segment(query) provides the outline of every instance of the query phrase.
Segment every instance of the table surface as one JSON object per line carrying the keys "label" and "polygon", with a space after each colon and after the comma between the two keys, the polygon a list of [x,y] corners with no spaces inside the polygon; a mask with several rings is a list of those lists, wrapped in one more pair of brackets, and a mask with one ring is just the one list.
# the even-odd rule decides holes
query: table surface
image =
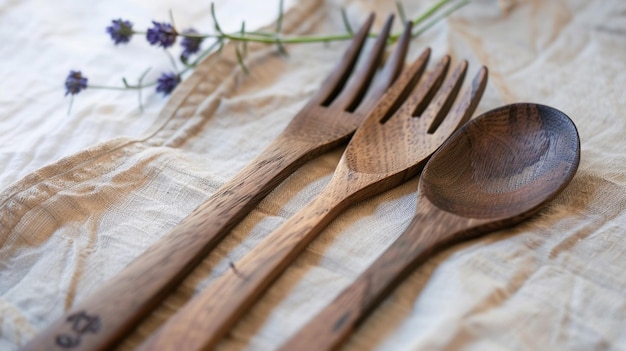
{"label": "table surface", "polygon": [[[273,139],[314,92],[341,55],[346,43],[291,45],[285,58],[272,46],[252,45],[247,58],[249,76],[239,68],[232,45],[205,60],[167,99],[149,89],[143,93],[144,112],[140,112],[136,93],[89,89],[75,96],[70,114],[62,83],[70,70],[82,70],[91,84],[120,85],[122,75],[133,81],[149,66],[149,81],[171,68],[169,58],[138,35],[127,45],[115,47],[103,30],[114,18],[133,20],[137,29],[149,27],[151,20],[167,21],[170,7],[180,28],[191,25],[202,31],[212,30],[209,3],[190,1],[44,1],[29,0],[0,3],[1,58],[0,107],[0,317],[0,350],[15,350],[118,272],[211,195]],[[473,2],[412,41],[409,58],[414,60],[427,45],[434,51],[429,68],[442,56],[450,53],[453,63],[468,59],[470,76],[483,64],[490,68],[490,81],[477,113],[508,103],[528,101],[554,106],[568,114],[578,127],[582,152],[579,170],[569,187],[540,213],[520,225],[442,251],[412,273],[350,339],[344,349],[414,350],[626,350],[626,243],[622,238],[626,224],[626,3],[618,0],[596,1],[485,0]],[[320,235],[221,343],[219,350],[264,350],[276,348],[358,276],[407,226],[416,207],[417,178],[347,210]],[[321,191],[330,178],[344,148],[339,148],[304,165],[257,206],[181,285],[118,349],[133,349],[179,308]],[[355,28],[371,10],[377,13],[376,28],[395,7],[392,1],[288,1],[283,28],[288,34],[342,33],[341,6]],[[237,30],[244,19],[248,28],[258,28],[275,20],[278,3],[217,0],[217,14],[225,30]],[[431,2],[405,2],[406,14],[416,16]]]}

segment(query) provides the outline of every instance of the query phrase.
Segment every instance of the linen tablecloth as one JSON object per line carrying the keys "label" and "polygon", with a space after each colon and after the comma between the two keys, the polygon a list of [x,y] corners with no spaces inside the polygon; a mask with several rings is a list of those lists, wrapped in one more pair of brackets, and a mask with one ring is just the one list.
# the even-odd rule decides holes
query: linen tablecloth
{"label": "linen tablecloth", "polygon": [[[346,42],[287,46],[289,56],[281,56],[273,46],[251,45],[246,60],[250,75],[243,73],[230,43],[221,54],[208,57],[167,99],[147,90],[143,96],[144,112],[140,113],[135,93],[88,89],[75,96],[71,112],[67,112],[69,98],[63,99],[62,82],[70,69],[81,69],[91,84],[118,85],[122,76],[135,80],[150,65],[149,80],[170,67],[168,58],[138,35],[127,45],[114,47],[104,31],[111,19],[124,18],[146,28],[153,19],[167,22],[170,7],[179,27],[193,26],[204,32],[213,29],[208,2],[182,1],[26,1],[0,1],[0,76],[0,350],[16,349],[127,265],[210,196],[273,139],[314,92],[341,55]],[[579,128],[582,151],[580,169],[567,189],[537,215],[522,224],[442,251],[410,275],[348,341],[345,350],[626,350],[626,243],[623,239],[626,209],[626,3],[620,0],[588,1],[475,0],[412,41],[408,59],[415,59],[427,45],[433,52],[431,63],[449,53],[454,63],[467,58],[471,75],[483,64],[489,67],[490,81],[477,113],[508,103],[527,101],[551,105],[567,113]],[[276,348],[358,276],[407,226],[416,207],[417,177],[394,189],[350,208],[324,231],[219,345],[219,350],[267,350]],[[131,350],[176,311],[289,217],[316,196],[328,181],[344,149],[340,148],[306,164],[261,202],[150,317],[118,349]],[[354,28],[372,11],[377,12],[376,28],[396,6],[390,1],[308,0],[288,3],[282,30],[287,34],[344,33],[340,10],[343,6]],[[217,14],[226,30],[237,30],[244,19],[249,29],[269,24],[276,18],[277,2],[216,1]],[[406,13],[414,17],[434,1],[405,2]]]}

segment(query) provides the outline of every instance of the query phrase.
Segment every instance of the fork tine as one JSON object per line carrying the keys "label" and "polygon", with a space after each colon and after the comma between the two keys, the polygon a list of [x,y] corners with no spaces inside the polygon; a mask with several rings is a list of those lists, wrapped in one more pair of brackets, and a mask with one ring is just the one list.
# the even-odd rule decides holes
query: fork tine
{"label": "fork tine", "polygon": [[394,15],[389,15],[370,53],[366,55],[364,64],[360,65],[350,82],[332,104],[336,106],[350,112],[355,110],[364,97],[373,78],[385,51],[387,41],[394,19]]}
{"label": "fork tine", "polygon": [[426,48],[417,60],[406,70],[399,77],[377,102],[372,113],[372,119],[377,119],[380,123],[384,123],[402,104],[414,88],[423,73],[429,59],[431,51],[430,48]]}
{"label": "fork tine", "polygon": [[[450,57],[446,54],[436,66],[433,71],[429,73],[424,83],[419,85],[414,93],[410,90],[406,93],[411,95],[406,100],[397,104],[396,109],[390,109],[379,122],[384,123],[395,114],[408,116],[412,116],[416,114],[416,112],[423,110],[441,85],[446,74],[450,61]],[[399,83],[400,79],[392,88]],[[384,98],[380,100],[387,100]]]}
{"label": "fork tine", "polygon": [[348,79],[355,66],[364,43],[367,37],[375,17],[374,13],[371,13],[365,22],[353,38],[351,43],[345,52],[340,62],[331,72],[322,84],[316,95],[311,100],[312,103],[328,106],[341,91]]}
{"label": "fork tine", "polygon": [[379,75],[374,80],[374,82],[359,106],[356,110],[356,112],[363,112],[370,111],[372,108],[380,98],[399,76],[404,66],[404,63],[410,42],[413,24],[410,20],[405,25],[404,30],[396,45],[396,47],[391,55],[387,60],[383,69]]}
{"label": "fork tine", "polygon": [[436,130],[438,126],[449,111],[462,85],[467,69],[467,61],[463,60],[457,67],[451,76],[446,81],[442,89],[439,90],[424,112],[420,115],[426,125],[430,125],[427,132],[431,134]]}
{"label": "fork tine", "polygon": [[446,138],[452,134],[457,129],[468,121],[475,110],[483,94],[487,84],[488,78],[488,67],[482,66],[473,79],[470,89],[466,91],[458,104],[450,115],[444,119],[436,130],[435,135]]}

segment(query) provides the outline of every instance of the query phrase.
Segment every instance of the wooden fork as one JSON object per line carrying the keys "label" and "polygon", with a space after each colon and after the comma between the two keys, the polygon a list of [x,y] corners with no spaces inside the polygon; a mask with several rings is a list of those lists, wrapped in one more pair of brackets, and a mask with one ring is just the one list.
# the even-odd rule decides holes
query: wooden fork
{"label": "wooden fork", "polygon": [[454,111],[446,117],[461,86],[468,63],[462,62],[440,89],[449,64],[449,57],[444,57],[427,79],[405,101],[429,56],[425,52],[398,80],[383,97],[377,107],[358,129],[344,153],[330,182],[317,198],[271,233],[235,265],[236,270],[231,270],[219,278],[204,291],[193,299],[141,345],[139,350],[193,350],[210,349],[216,345],[220,338],[232,328],[238,320],[262,295],[271,284],[321,231],[344,209],[357,202],[391,188],[412,177],[423,167],[428,158],[451,133],[468,120],[478,104],[486,85],[487,72],[485,67],[480,69],[472,85]]}
{"label": "wooden fork", "polygon": [[237,175],[220,189],[203,204],[120,273],[107,282],[92,295],[74,307],[25,346],[24,350],[58,350],[70,347],[74,350],[108,350],[130,331],[181,282],[184,277],[217,245],[222,238],[276,186],[305,162],[346,142],[373,108],[378,100],[402,71],[411,35],[411,25],[407,24],[396,48],[379,74],[375,74],[382,58],[394,16],[388,18],[371,52],[363,57],[364,63],[353,73],[374,18],[372,13],[358,32],[338,65],[330,74],[316,94],[294,118],[282,133],[257,157]]}

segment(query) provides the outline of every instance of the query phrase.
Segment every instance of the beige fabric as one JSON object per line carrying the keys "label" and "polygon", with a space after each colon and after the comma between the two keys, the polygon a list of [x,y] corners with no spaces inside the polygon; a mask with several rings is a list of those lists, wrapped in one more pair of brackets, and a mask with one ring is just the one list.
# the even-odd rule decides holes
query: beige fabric
{"label": "beige fabric", "polygon": [[[551,105],[565,111],[579,128],[582,150],[580,169],[570,186],[534,218],[520,225],[443,251],[415,271],[349,340],[346,350],[626,350],[626,244],[622,237],[626,223],[626,96],[626,4],[622,1],[483,1],[475,1],[413,42],[409,56],[413,60],[427,45],[433,49],[433,62],[448,52],[455,62],[468,58],[472,75],[482,63],[490,68],[490,83],[478,111],[484,111],[510,102],[531,101]],[[252,46],[247,62],[252,74],[245,76],[237,65],[232,47],[208,59],[177,89],[157,118],[150,109],[139,126],[152,126],[129,137],[121,137],[93,146],[54,162],[59,153],[50,155],[48,165],[24,174],[7,168],[0,200],[0,349],[12,351],[118,272],[213,193],[272,140],[313,93],[325,75],[338,60],[346,43],[288,46],[289,57],[280,57],[272,47]],[[276,348],[363,271],[407,226],[416,205],[417,178],[352,208],[331,224],[219,346],[219,350],[266,350]],[[153,314],[118,349],[132,349],[169,316],[287,218],[311,200],[326,185],[341,154],[341,148],[308,163],[271,193]],[[394,7],[393,2],[337,1],[306,0],[296,3],[285,17],[285,31],[292,33],[342,32],[339,6],[346,6],[351,22],[358,23],[370,11],[378,12],[377,26]],[[66,118],[88,124],[91,110],[102,108],[76,99],[80,113]],[[426,5],[405,3],[407,14],[416,14]],[[19,150],[27,154],[39,152],[34,141]],[[15,155],[3,149],[8,164],[21,165]],[[61,129],[61,136],[70,141],[71,129]]]}

